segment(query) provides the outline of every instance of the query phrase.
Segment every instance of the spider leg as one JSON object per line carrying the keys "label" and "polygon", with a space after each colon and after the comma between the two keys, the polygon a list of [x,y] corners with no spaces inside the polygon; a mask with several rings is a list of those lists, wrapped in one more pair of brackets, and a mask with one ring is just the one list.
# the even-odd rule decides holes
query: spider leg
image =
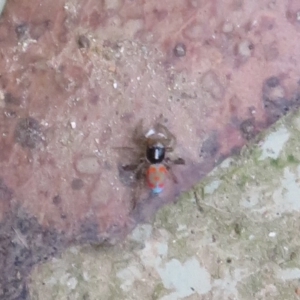
{"label": "spider leg", "polygon": [[142,179],[145,172],[146,165],[146,161],[145,159],[141,159],[141,161],[138,166],[135,172],[136,176],[137,181],[138,180]]}
{"label": "spider leg", "polygon": [[132,201],[132,211],[136,206],[138,202],[139,198],[139,197],[141,194],[144,187],[144,179],[143,181],[145,171],[146,169],[146,165],[147,164],[143,163],[141,165],[140,163],[139,169],[136,174],[137,182],[137,183],[134,189]]}
{"label": "spider leg", "polygon": [[174,150],[174,148],[172,147],[165,147],[166,152],[173,152]]}
{"label": "spider leg", "polygon": [[145,134],[144,129],[143,123],[143,119],[141,119],[138,123],[133,132],[133,134],[132,139],[134,143],[140,146],[142,145],[144,146],[146,142]]}
{"label": "spider leg", "polygon": [[173,181],[177,184],[178,182],[177,176],[175,174],[172,169],[172,165],[184,165],[185,163],[184,159],[180,158],[179,158],[172,160],[171,159],[167,157],[165,160],[165,163],[164,163],[168,172],[170,175]]}
{"label": "spider leg", "polygon": [[112,149],[119,150],[127,150],[134,151],[134,148],[133,147],[125,146],[121,146],[119,147],[112,147]]}
{"label": "spider leg", "polygon": [[137,169],[139,165],[137,164],[129,164],[127,165],[123,165],[122,168],[124,171],[128,171],[135,172]]}
{"label": "spider leg", "polygon": [[144,160],[146,159],[141,158],[139,163],[130,164],[124,165],[122,167],[124,171],[130,171],[134,172],[137,179],[138,179],[138,177],[142,174],[140,174],[144,166],[146,161]]}
{"label": "spider leg", "polygon": [[171,167],[166,165],[167,170],[171,177],[173,181],[177,184],[178,182],[177,176],[176,176]]}
{"label": "spider leg", "polygon": [[133,147],[126,146],[123,146],[119,147],[113,147],[113,149],[121,151],[128,151],[133,152],[131,153],[135,156],[141,156],[141,151]]}
{"label": "spider leg", "polygon": [[169,151],[173,151],[173,147],[174,149],[177,142],[175,135],[170,132],[166,126],[160,123],[157,123],[156,128],[157,132],[159,132],[163,134],[165,136],[164,141],[166,148],[169,148]]}
{"label": "spider leg", "polygon": [[166,159],[165,157],[165,161],[168,165],[172,166],[170,165],[185,165],[185,161],[184,159],[179,157],[175,159],[170,159],[168,156]]}

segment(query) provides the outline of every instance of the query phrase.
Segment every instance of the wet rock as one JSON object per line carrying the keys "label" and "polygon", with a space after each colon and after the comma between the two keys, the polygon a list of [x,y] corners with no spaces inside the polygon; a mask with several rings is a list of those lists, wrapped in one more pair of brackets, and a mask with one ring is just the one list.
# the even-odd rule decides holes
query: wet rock
{"label": "wet rock", "polygon": [[290,109],[291,104],[292,106],[292,101],[286,99],[285,95],[285,91],[281,84],[280,79],[275,76],[271,76],[265,80],[262,90],[264,108],[268,116],[269,122],[274,122],[283,115],[285,115]]}
{"label": "wet rock", "polygon": [[19,208],[13,214],[7,215],[6,220],[0,224],[0,266],[1,270],[0,279],[0,298],[6,300],[25,299],[29,299],[29,295],[25,283],[24,276],[28,274],[35,263],[44,261],[46,260],[55,254],[65,245],[62,241],[62,236],[57,232],[53,230],[47,230],[41,227],[35,218],[29,215]]}
{"label": "wet rock", "polygon": [[28,118],[24,118],[19,121],[16,127],[14,137],[15,135],[15,141],[21,145],[22,147],[27,148],[33,149],[37,147],[44,139],[43,133],[42,133],[40,124],[37,120],[31,117],[26,117]]}
{"label": "wet rock", "polygon": [[79,178],[76,178],[72,180],[71,185],[72,189],[75,190],[79,190],[83,188],[84,186],[84,184],[83,180]]}
{"label": "wet rock", "polygon": [[293,96],[292,101],[292,103],[297,107],[299,107],[300,105],[300,93],[298,92]]}
{"label": "wet rock", "polygon": [[243,121],[240,126],[240,130],[242,134],[243,137],[247,140],[251,140],[255,135],[255,120],[252,118],[250,118]]}
{"label": "wet rock", "polygon": [[178,57],[184,57],[186,54],[186,47],[184,43],[177,43],[176,46],[175,46],[173,51],[175,56]]}
{"label": "wet rock", "polygon": [[220,145],[218,139],[218,134],[215,132],[214,131],[203,143],[200,152],[200,156],[205,158],[208,157],[214,157],[218,152],[220,148]]}
{"label": "wet rock", "polygon": [[6,185],[1,177],[0,178],[0,201],[6,201],[6,202],[11,200],[13,196],[13,191]]}
{"label": "wet rock", "polygon": [[55,195],[57,196],[54,196],[52,200],[53,204],[58,205],[60,204],[62,200],[60,196],[59,195]]}
{"label": "wet rock", "polygon": [[18,25],[16,25],[15,30],[15,31],[17,35],[18,39],[20,39],[24,36],[25,36],[28,31],[28,25],[24,23]]}
{"label": "wet rock", "polygon": [[20,105],[21,102],[20,99],[14,96],[10,93],[6,93],[4,97],[4,101],[6,105]]}
{"label": "wet rock", "polygon": [[280,85],[280,81],[278,77],[274,76],[272,76],[268,78],[265,83],[268,86],[266,87],[273,88],[274,88]]}
{"label": "wet rock", "polygon": [[16,225],[16,229],[20,230],[20,233],[23,234],[27,234],[31,228],[31,224],[32,225],[30,220],[26,218],[21,218],[17,220]]}
{"label": "wet rock", "polygon": [[83,221],[80,227],[80,232],[77,238],[77,241],[81,243],[87,243],[96,244],[100,244],[101,242],[99,235],[99,227],[98,222],[91,220],[86,220],[84,221]]}

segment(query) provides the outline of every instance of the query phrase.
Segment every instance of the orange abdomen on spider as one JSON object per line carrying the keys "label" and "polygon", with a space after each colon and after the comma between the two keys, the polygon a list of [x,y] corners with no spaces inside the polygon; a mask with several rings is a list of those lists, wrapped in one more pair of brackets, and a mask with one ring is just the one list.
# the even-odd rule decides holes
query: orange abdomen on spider
{"label": "orange abdomen on spider", "polygon": [[147,172],[146,177],[147,183],[153,194],[158,194],[162,192],[164,188],[168,170],[166,168],[163,164],[151,164],[148,169]]}

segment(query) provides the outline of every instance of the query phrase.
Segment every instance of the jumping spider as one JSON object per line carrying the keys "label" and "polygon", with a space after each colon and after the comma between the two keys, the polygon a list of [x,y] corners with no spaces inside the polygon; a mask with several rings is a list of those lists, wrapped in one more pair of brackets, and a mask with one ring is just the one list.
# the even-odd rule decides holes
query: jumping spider
{"label": "jumping spider", "polygon": [[141,179],[146,179],[146,182],[153,195],[158,195],[163,191],[168,175],[170,175],[174,182],[178,182],[177,178],[171,169],[173,164],[182,165],[186,163],[182,158],[178,158],[172,161],[169,157],[166,157],[166,153],[172,152],[176,144],[176,138],[167,128],[167,127],[160,123],[156,123],[154,127],[146,132],[144,130],[142,121],[140,121],[133,134],[133,141],[137,148],[127,147],[121,147],[121,149],[128,149],[135,153],[138,158],[138,163],[126,165],[122,165],[122,169],[125,171],[132,171],[137,181],[141,182]]}

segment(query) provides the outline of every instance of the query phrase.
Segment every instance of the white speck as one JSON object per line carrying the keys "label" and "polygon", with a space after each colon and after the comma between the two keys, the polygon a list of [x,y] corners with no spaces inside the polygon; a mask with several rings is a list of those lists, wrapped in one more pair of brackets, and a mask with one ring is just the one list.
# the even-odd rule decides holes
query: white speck
{"label": "white speck", "polygon": [[298,11],[296,15],[297,22],[298,21],[300,21],[300,11]]}
{"label": "white speck", "polygon": [[279,129],[272,133],[267,136],[261,145],[262,153],[262,154],[259,158],[259,160],[263,160],[267,158],[277,159],[284,146],[289,139],[290,137],[290,132],[283,126],[279,128]]}
{"label": "white speck", "polygon": [[117,82],[114,82],[113,85],[113,86],[115,90],[118,86]]}
{"label": "white speck", "polygon": [[147,138],[156,132],[152,129],[151,129],[146,133],[145,137],[146,135],[146,139]]}
{"label": "white speck", "polygon": [[249,238],[249,240],[252,240],[256,237],[254,235],[250,235]]}
{"label": "white speck", "polygon": [[72,290],[76,288],[78,282],[76,278],[74,277],[73,277],[69,279],[67,283],[67,286]]}
{"label": "white speck", "polygon": [[269,235],[269,237],[275,237],[277,235],[276,232],[270,232]]}
{"label": "white speck", "polygon": [[139,82],[141,78],[139,77],[137,77],[137,79]]}
{"label": "white speck", "polygon": [[70,123],[72,129],[75,129],[76,127],[76,122],[72,121]]}
{"label": "white speck", "polygon": [[100,142],[101,141],[97,138],[95,138],[95,141],[98,145]]}

